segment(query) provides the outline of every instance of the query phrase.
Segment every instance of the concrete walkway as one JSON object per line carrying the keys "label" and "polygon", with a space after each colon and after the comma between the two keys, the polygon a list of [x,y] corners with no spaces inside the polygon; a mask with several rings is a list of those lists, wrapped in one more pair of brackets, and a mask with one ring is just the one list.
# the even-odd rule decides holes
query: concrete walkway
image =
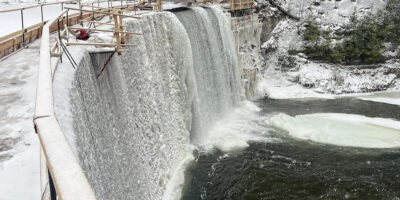
{"label": "concrete walkway", "polygon": [[23,200],[40,199],[39,159],[40,151],[38,138],[34,131],[32,119],[33,117],[36,87],[36,79],[39,60],[39,52],[40,40],[37,40],[25,49],[0,62],[0,200]]}

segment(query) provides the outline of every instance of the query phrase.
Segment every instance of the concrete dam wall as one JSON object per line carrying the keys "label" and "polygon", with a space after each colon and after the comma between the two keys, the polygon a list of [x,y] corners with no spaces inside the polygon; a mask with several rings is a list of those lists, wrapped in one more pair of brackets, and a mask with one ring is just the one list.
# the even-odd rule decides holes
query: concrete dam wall
{"label": "concrete dam wall", "polygon": [[240,76],[236,52],[229,20],[221,10],[216,8],[195,8],[169,12],[154,13],[142,16],[141,20],[127,20],[127,31],[143,33],[127,42],[138,45],[130,48],[121,56],[113,55],[104,71],[100,72],[113,53],[89,53],[85,51],[79,66],[74,73],[71,90],[67,96],[55,95],[55,102],[70,101],[70,120],[61,108],[55,110],[62,127],[73,127],[68,138],[93,188],[98,199],[172,199],[179,198],[183,182],[184,167],[193,159],[192,152],[194,148],[199,148],[202,138],[207,137],[207,129],[225,113],[238,105],[241,99]]}

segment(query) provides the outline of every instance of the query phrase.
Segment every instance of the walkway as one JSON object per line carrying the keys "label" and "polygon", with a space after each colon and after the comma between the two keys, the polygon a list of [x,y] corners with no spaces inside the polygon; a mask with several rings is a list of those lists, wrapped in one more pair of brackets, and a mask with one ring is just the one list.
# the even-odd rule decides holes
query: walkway
{"label": "walkway", "polygon": [[32,119],[33,115],[35,98],[36,78],[39,59],[39,51],[40,39],[29,45],[29,47],[0,62],[0,200],[23,200],[40,199],[39,158],[39,143],[38,138],[34,131]]}

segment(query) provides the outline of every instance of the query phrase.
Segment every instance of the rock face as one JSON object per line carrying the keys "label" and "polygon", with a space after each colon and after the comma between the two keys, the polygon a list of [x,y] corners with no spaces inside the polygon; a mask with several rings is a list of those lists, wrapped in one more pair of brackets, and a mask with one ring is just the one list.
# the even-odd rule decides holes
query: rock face
{"label": "rock face", "polygon": [[400,89],[399,73],[400,63],[399,59],[395,58],[396,51],[390,51],[384,52],[384,56],[389,59],[384,63],[373,65],[355,65],[347,66],[317,62],[310,60],[303,54],[289,55],[289,51],[300,51],[304,45],[302,38],[302,34],[305,30],[304,25],[306,21],[313,20],[323,28],[335,31],[341,30],[344,26],[350,22],[350,18],[354,14],[361,17],[367,14],[374,13],[385,6],[385,2],[381,0],[366,0],[362,1],[344,0],[340,1],[284,0],[275,0],[276,4],[301,20],[297,21],[287,17],[276,8],[270,5],[268,1],[263,0],[259,0],[257,5],[263,18],[263,31],[261,41],[265,41],[262,45],[262,54],[264,58],[263,64],[258,66],[262,77],[259,90],[262,90],[265,95],[277,98],[313,96],[317,96],[322,93],[327,94],[335,94],[369,92],[387,90],[396,90]]}

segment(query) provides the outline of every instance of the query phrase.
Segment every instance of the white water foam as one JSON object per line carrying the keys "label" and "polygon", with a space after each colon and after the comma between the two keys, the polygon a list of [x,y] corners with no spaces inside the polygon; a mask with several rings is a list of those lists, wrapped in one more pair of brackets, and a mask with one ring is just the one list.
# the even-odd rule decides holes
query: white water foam
{"label": "white water foam", "polygon": [[186,157],[178,164],[173,173],[172,176],[168,182],[162,199],[165,200],[179,200],[181,199],[182,191],[185,181],[185,170],[194,160],[195,159],[192,153],[187,153]]}
{"label": "white water foam", "polygon": [[227,114],[221,119],[215,122],[208,130],[205,136],[196,144],[206,151],[209,151],[216,148],[224,152],[233,152],[243,150],[249,146],[248,142],[253,141],[269,141],[273,140],[269,137],[268,129],[264,126],[261,125],[264,119],[258,113],[261,109],[257,107],[254,103],[248,101],[244,101],[242,105],[235,109],[231,112]]}
{"label": "white water foam", "polygon": [[372,118],[358,115],[348,114],[326,113],[314,114],[298,115],[293,117],[282,113],[269,117],[266,121],[266,123],[275,127],[288,131],[290,135],[296,138],[340,146],[347,146],[369,148],[391,148],[400,147],[400,122],[395,120],[382,118]]}

